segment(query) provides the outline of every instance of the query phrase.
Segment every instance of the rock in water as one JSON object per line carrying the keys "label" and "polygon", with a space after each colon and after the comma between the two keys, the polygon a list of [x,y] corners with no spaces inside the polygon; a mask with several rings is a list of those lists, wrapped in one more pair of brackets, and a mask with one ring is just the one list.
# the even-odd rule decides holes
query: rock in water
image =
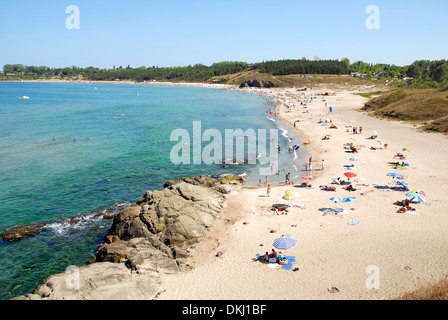
{"label": "rock in water", "polygon": [[226,194],[239,187],[235,185],[226,185],[210,177],[201,176],[193,178],[182,178],[168,181],[162,190],[148,191],[134,204],[116,213],[111,227],[88,265],[68,270],[67,272],[50,276],[31,293],[14,299],[92,299],[96,300],[107,299],[125,300],[130,299],[152,299],[158,292],[163,274],[172,274],[181,271],[189,252],[199,243],[215,224],[226,203]]}

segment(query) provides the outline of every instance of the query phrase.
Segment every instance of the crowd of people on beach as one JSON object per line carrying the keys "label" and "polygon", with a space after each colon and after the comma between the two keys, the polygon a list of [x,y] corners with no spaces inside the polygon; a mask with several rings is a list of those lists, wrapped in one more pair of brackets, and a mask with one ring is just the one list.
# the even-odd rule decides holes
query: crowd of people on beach
{"label": "crowd of people on beach", "polygon": [[[326,97],[329,94],[311,93],[307,93],[303,91],[283,91],[275,89],[269,90],[264,89],[262,93],[276,96],[278,104],[273,108],[267,111],[267,115],[271,117],[276,117],[279,113],[277,108],[282,107],[287,112],[299,112],[299,119],[292,122],[294,127],[303,120],[300,112],[296,110],[297,103],[307,111],[309,106],[321,96],[326,108],[328,104]],[[336,192],[336,185],[342,186],[343,190],[351,192],[357,191],[349,177],[347,182],[339,177],[331,182],[335,185],[320,185],[319,189],[325,191]],[[404,169],[407,165],[403,160],[405,156],[401,153],[398,153],[393,157],[402,161],[389,162],[393,169]],[[415,209],[409,205],[413,202],[406,200],[394,202],[394,204],[400,206],[398,212],[402,212],[415,211]],[[353,141],[343,145],[346,152],[355,154],[359,152],[361,146],[354,145]],[[326,125],[330,129],[338,129],[331,118],[321,117],[318,123]],[[350,125],[346,132],[355,135],[363,135],[363,127]],[[308,160],[304,164],[304,171],[312,174],[315,169],[313,167],[313,157],[309,156]],[[388,144],[383,141],[378,141],[381,147],[373,146],[369,150],[387,150]],[[285,176],[284,185],[295,185],[291,180],[291,174],[289,171]],[[266,177],[265,185],[267,189],[267,196],[269,197],[271,193],[271,185],[268,181],[268,177]],[[288,146],[288,152],[292,153],[300,147],[296,144]],[[375,131],[373,135],[367,136],[366,139],[377,139],[379,134]],[[353,170],[357,168],[353,164],[344,166],[345,170]],[[393,185],[390,190],[402,190],[400,185]],[[325,160],[321,159],[321,171],[325,170]],[[298,186],[311,187],[311,183],[305,182]],[[330,140],[331,134],[326,134],[322,140]],[[302,144],[307,146],[310,142]],[[258,185],[261,186],[261,178]],[[281,152],[281,147],[279,146],[279,152]],[[276,174],[280,174],[280,170]]]}

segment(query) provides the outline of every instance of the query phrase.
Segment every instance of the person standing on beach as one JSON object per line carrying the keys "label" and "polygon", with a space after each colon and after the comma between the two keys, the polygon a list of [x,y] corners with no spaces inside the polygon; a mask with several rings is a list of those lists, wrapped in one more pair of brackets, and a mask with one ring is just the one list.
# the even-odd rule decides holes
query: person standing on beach
{"label": "person standing on beach", "polygon": [[269,183],[267,186],[267,197],[271,197],[270,196],[271,187]]}
{"label": "person standing on beach", "polygon": [[325,166],[325,162],[323,158],[322,160],[322,171],[323,171]]}
{"label": "person standing on beach", "polygon": [[265,185],[268,185],[268,178],[269,177],[265,176]]}

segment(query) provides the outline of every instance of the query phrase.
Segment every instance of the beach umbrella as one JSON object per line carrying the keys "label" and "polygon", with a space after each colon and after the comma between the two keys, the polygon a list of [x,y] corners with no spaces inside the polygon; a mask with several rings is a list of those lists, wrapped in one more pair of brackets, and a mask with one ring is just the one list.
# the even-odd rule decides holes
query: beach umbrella
{"label": "beach umbrella", "polygon": [[295,246],[297,242],[297,240],[291,237],[287,236],[283,236],[274,240],[273,245],[275,248],[283,250],[287,250]]}
{"label": "beach umbrella", "polygon": [[309,180],[315,179],[314,178],[314,176],[313,176],[305,175],[307,176],[303,176],[302,179]]}
{"label": "beach umbrella", "polygon": [[350,161],[356,161],[361,160],[357,157],[354,157],[350,158]]}
{"label": "beach umbrella", "polygon": [[418,197],[414,197],[410,199],[410,201],[415,202],[422,203],[420,202],[425,202],[426,200],[424,198]]}
{"label": "beach umbrella", "polygon": [[336,202],[342,202],[343,200],[339,197],[331,197],[330,200]]}
{"label": "beach umbrella", "polygon": [[342,200],[342,202],[351,202],[357,199],[355,198],[357,197],[344,197]]}
{"label": "beach umbrella", "polygon": [[285,194],[288,195],[297,195],[299,194],[298,190],[290,189],[289,189],[285,191]]}
{"label": "beach umbrella", "polygon": [[398,178],[403,178],[403,176],[399,174],[393,173],[388,173],[387,176]]}
{"label": "beach umbrella", "polygon": [[296,199],[296,195],[289,195],[287,194],[282,197],[282,198],[286,200],[292,200]]}
{"label": "beach umbrella", "polygon": [[417,190],[413,192],[416,192],[421,195],[426,196],[425,192],[421,190]]}
{"label": "beach umbrella", "polygon": [[408,196],[419,196],[421,195],[426,196],[425,192],[421,190],[413,190],[406,194],[406,196],[410,195]]}
{"label": "beach umbrella", "polygon": [[403,148],[402,151],[407,152],[409,152],[408,148]]}
{"label": "beach umbrella", "polygon": [[417,197],[420,195],[416,192],[414,191],[412,192],[406,193],[406,196],[411,197]]}
{"label": "beach umbrella", "polygon": [[406,191],[410,191],[409,190],[408,186],[403,183],[399,181],[397,181],[398,184],[405,188]]}
{"label": "beach umbrella", "polygon": [[343,174],[348,178],[358,177],[356,176],[358,175],[352,172],[347,172]]}
{"label": "beach umbrella", "polygon": [[341,208],[327,208],[319,210],[325,213],[333,213],[331,212],[340,213],[344,213],[344,210]]}

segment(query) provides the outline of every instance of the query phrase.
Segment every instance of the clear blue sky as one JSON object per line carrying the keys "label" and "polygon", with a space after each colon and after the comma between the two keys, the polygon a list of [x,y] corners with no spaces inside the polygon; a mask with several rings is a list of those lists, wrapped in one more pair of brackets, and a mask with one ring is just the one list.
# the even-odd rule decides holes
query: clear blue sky
{"label": "clear blue sky", "polygon": [[[310,1],[296,0],[167,0],[163,1],[143,0],[0,0],[0,68],[5,64],[45,65],[51,67],[62,67],[75,65],[80,67],[145,66],[183,66],[198,63],[207,65],[224,60],[232,61],[259,62],[265,60],[298,59],[305,57],[312,60],[316,55],[322,59],[341,59],[347,56],[352,62],[360,60],[372,63],[407,65],[418,59],[438,60],[448,58],[448,0],[407,1],[401,0],[349,0],[345,1],[323,0]],[[367,5],[376,5],[380,10],[380,30],[370,30],[365,27]],[[70,30],[66,29],[66,8],[70,5],[77,5],[80,10],[80,30]]]}

